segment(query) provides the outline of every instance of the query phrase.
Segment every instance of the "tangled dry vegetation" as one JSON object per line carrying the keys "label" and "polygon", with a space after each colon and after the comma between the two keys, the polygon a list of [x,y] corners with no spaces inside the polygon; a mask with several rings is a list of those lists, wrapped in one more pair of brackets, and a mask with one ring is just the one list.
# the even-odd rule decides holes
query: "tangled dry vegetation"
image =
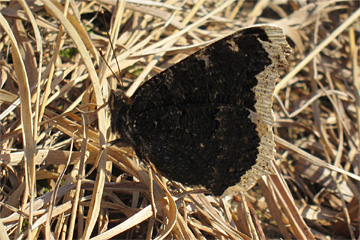
{"label": "tangled dry vegetation", "polygon": [[[354,239],[359,237],[360,124],[359,48],[360,42],[359,1],[317,1],[308,3],[299,0],[251,1],[126,1],[105,0],[91,1],[18,1],[0,1],[1,139],[1,170],[0,239],[48,238],[65,239],[143,239],[147,238],[190,239],[292,239]],[[153,175],[153,194],[150,193],[148,172],[129,148],[105,147],[110,138],[108,110],[100,107],[107,101],[110,89],[120,88],[114,75],[121,76],[127,94],[131,95],[143,81],[194,52],[211,41],[222,37],[242,27],[259,23],[271,23],[283,28],[293,49],[288,68],[283,69],[276,88],[274,108],[277,119],[275,129],[277,174],[260,180],[252,190],[234,197],[231,202],[204,194],[181,194],[183,187],[172,182],[167,193]],[[153,218],[151,196],[156,204],[157,216]],[[99,47],[104,54],[104,59],[100,58]],[[106,61],[114,72],[109,71]],[[109,38],[114,46],[112,51]]]}

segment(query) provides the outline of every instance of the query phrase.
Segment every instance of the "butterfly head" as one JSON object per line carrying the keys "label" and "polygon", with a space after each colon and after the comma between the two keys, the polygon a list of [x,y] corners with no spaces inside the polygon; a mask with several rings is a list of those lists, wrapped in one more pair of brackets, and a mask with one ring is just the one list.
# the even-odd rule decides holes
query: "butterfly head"
{"label": "butterfly head", "polygon": [[111,117],[111,128],[113,133],[117,133],[121,135],[123,130],[122,131],[124,125],[125,126],[127,122],[126,115],[130,105],[131,105],[131,99],[125,95],[123,91],[116,91],[112,90],[109,97],[108,104],[110,109]]}

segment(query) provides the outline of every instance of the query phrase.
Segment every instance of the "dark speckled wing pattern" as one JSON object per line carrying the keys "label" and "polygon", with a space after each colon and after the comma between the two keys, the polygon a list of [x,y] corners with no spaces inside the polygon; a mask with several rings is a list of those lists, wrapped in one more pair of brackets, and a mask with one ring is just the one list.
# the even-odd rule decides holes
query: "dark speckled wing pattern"
{"label": "dark speckled wing pattern", "polygon": [[243,29],[204,48],[155,76],[141,86],[130,99],[115,97],[115,106],[121,106],[112,111],[112,126],[135,150],[140,159],[150,159],[159,171],[169,178],[190,185],[201,185],[212,191],[215,195],[228,194],[251,187],[260,176],[272,173],[270,163],[274,156],[274,143],[272,129],[274,118],[272,111],[272,97],[276,80],[278,76],[278,68],[286,65],[285,57],[290,51],[281,28],[263,25]]}

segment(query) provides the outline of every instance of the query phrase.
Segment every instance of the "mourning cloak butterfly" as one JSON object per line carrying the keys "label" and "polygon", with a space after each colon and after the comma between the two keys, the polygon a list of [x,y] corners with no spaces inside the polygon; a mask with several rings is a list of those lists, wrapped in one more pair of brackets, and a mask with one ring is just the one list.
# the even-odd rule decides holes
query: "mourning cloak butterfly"
{"label": "mourning cloak butterfly", "polygon": [[112,93],[109,100],[111,112],[111,121],[112,131],[120,134],[122,142],[132,146],[140,159],[150,159],[159,171],[170,179],[189,185],[202,185],[216,195],[227,195],[233,192],[250,188],[260,176],[271,174],[271,161],[274,157],[274,142],[272,128],[275,119],[272,110],[272,98],[279,67],[287,65],[285,57],[291,52],[281,28],[274,26],[262,25],[243,29],[202,49],[157,75],[140,86],[131,98],[126,97],[122,92]]}

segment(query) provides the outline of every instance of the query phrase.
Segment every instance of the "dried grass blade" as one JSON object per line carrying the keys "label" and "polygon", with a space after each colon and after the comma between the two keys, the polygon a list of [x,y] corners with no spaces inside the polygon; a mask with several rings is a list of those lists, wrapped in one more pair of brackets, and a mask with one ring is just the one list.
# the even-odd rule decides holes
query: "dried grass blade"
{"label": "dried grass blade", "polygon": [[[18,81],[21,104],[21,122],[23,130],[22,133],[23,137],[24,153],[24,166],[29,168],[26,173],[27,187],[29,189],[30,199],[30,207],[29,226],[32,231],[33,223],[33,205],[35,190],[36,179],[35,164],[35,143],[33,133],[33,123],[31,105],[31,96],[30,89],[24,62],[23,62],[19,47],[11,29],[8,23],[1,13],[0,16],[0,23],[2,27],[9,37],[11,42],[12,51],[12,55],[14,63],[14,67]],[[24,195],[24,200],[28,198]],[[29,237],[32,236],[30,232]]]}
{"label": "dried grass blade", "polygon": [[340,168],[327,163],[316,157],[308,153],[294,145],[279,137],[275,135],[275,142],[285,149],[292,151],[294,151],[299,154],[299,156],[305,160],[309,161],[309,162],[318,166],[324,167],[329,169],[346,175],[358,181],[360,181],[360,176],[358,176],[350,172],[344,170]]}
{"label": "dried grass blade", "polygon": [[321,43],[305,58],[290,72],[276,85],[275,89],[274,94],[278,94],[281,89],[285,88],[291,79],[300,71],[318,54],[336,37],[340,34],[347,28],[356,21],[357,21],[360,16],[360,8],[359,8],[335,30]]}
{"label": "dried grass blade", "polygon": [[349,30],[350,51],[351,58],[352,64],[353,78],[355,90],[356,105],[355,103],[357,118],[356,117],[357,121],[358,130],[357,128],[358,135],[360,138],[360,80],[358,81],[356,80],[360,78],[359,69],[358,55],[360,47],[356,45],[356,44],[354,28],[352,26]]}
{"label": "dried grass blade", "polygon": [[[98,240],[109,239],[137,225],[146,220],[152,216],[153,216],[152,209],[151,205],[149,205],[143,209],[139,212],[133,216],[129,218],[120,224],[97,236],[93,238],[90,239],[92,240]],[[167,205],[168,204],[166,200],[165,199],[161,199],[159,200],[158,200],[156,205],[157,209],[161,209]]]}
{"label": "dried grass blade", "polygon": [[[107,154],[106,145],[106,133],[109,126],[107,121],[105,117],[107,114],[104,109],[100,109],[97,113],[98,119],[98,124],[100,141],[99,141],[102,148],[100,155],[100,159],[98,167],[98,173],[96,179],[96,183],[94,189],[94,193],[89,211],[88,218],[85,229],[83,239],[89,239],[92,232],[95,226],[101,207],[101,203],[106,174],[105,167],[106,169],[106,158]],[[82,40],[81,36],[79,35],[78,31],[56,5],[53,1],[47,1],[43,0],[44,5],[51,11],[62,24],[65,28],[76,45],[83,59],[87,69],[94,88],[95,97],[97,105],[103,105],[103,101],[102,88],[95,69],[94,65],[88,52],[88,49]]]}
{"label": "dried grass blade", "polygon": [[167,189],[166,186],[164,186],[160,179],[155,174],[155,179],[156,181],[164,191],[166,195],[166,198],[168,202],[168,209],[163,208],[167,214],[167,222],[165,225],[165,227],[155,239],[156,240],[161,240],[166,238],[172,230],[174,227],[176,223],[177,217],[178,212],[176,204],[174,199],[170,193]]}
{"label": "dried grass blade", "polygon": [[10,240],[10,239],[6,232],[7,232],[5,227],[2,222],[0,218],[0,239],[6,240]]}
{"label": "dried grass blade", "polygon": [[42,39],[40,33],[40,31],[36,22],[36,20],[29,7],[25,0],[19,0],[19,4],[21,5],[30,21],[31,24],[33,29],[36,41],[36,50],[38,54],[38,60],[37,81],[37,87],[36,102],[35,106],[36,106],[35,114],[34,129],[34,135],[36,139],[37,137],[39,114],[40,91],[41,73],[43,58],[42,43]]}

